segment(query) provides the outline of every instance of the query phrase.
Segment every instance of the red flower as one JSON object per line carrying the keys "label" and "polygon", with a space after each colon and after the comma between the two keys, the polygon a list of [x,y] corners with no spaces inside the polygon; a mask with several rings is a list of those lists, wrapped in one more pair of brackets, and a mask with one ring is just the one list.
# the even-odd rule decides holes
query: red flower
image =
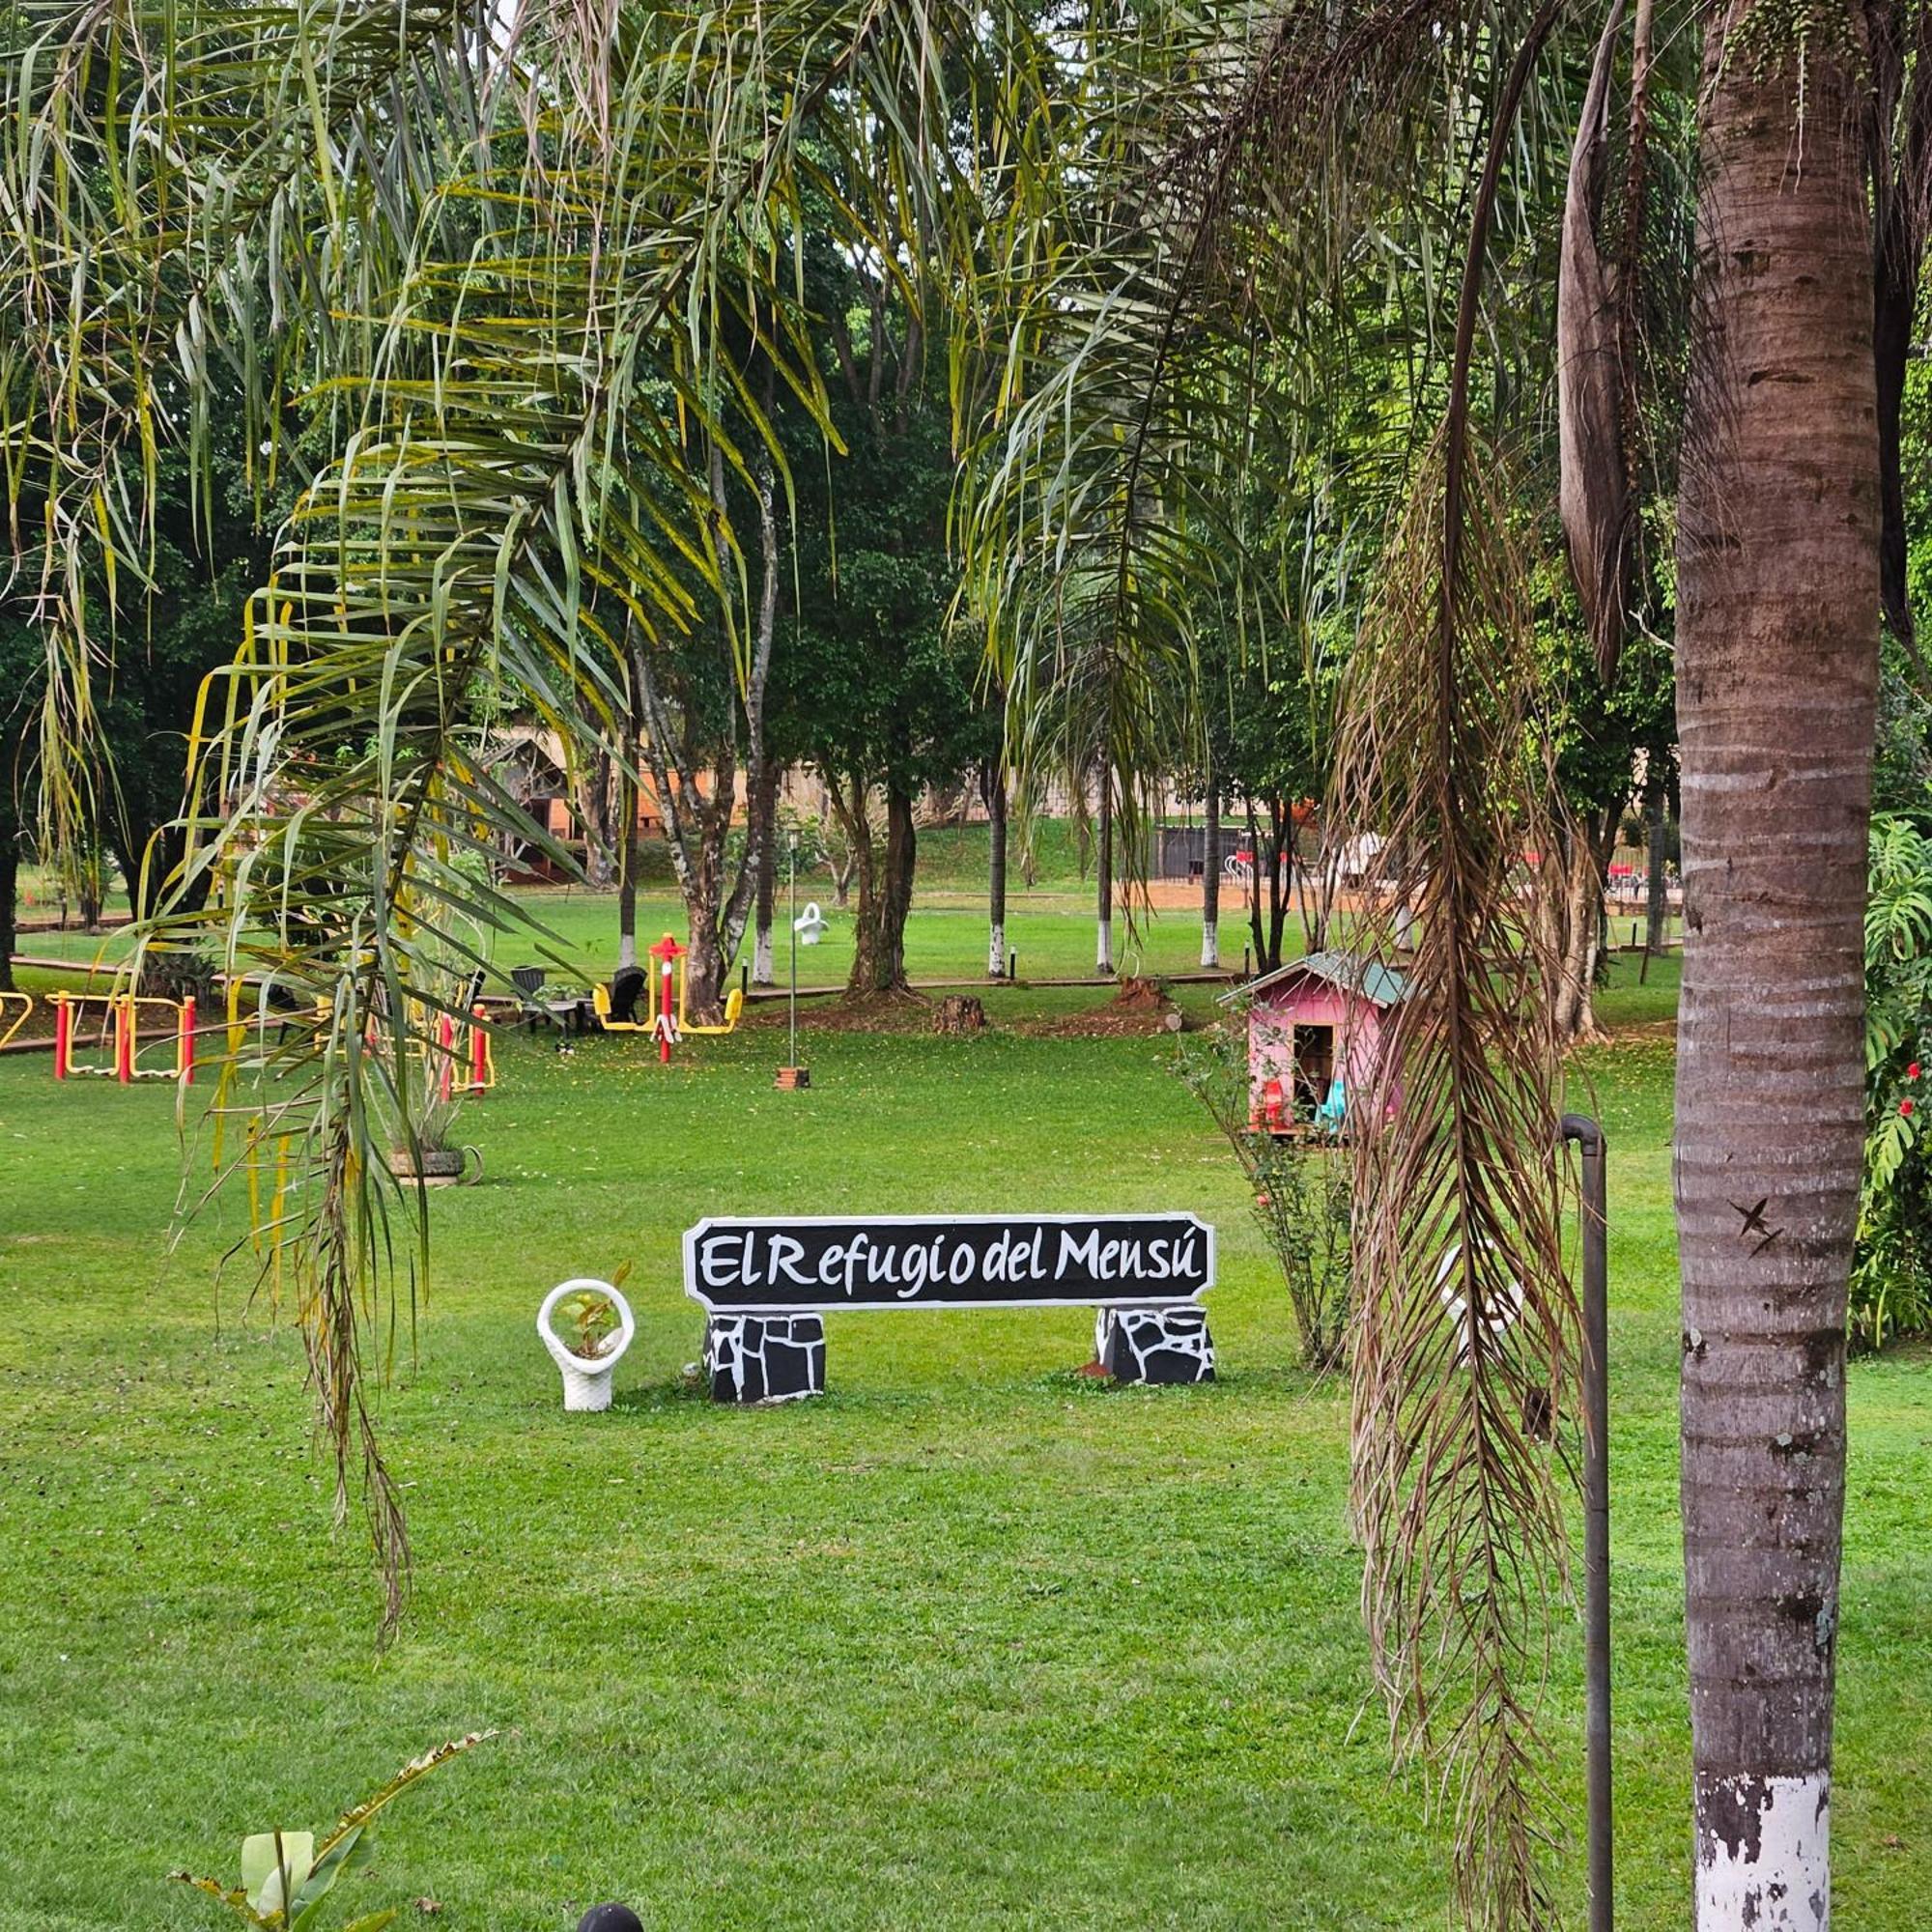
{"label": "red flower", "polygon": [[1911,1116],[1914,1111],[1914,1102],[1908,1098],[1901,1101],[1899,1111],[1902,1116]]}
{"label": "red flower", "polygon": [[1906,1078],[1917,1081],[1920,1074],[1920,1064],[1915,1061],[1908,1065]]}
{"label": "red flower", "polygon": [[[1255,1200],[1258,1208],[1266,1208],[1271,1206],[1270,1196],[1264,1192],[1256,1194]],[[1910,1103],[1906,1103],[1909,1110]]]}

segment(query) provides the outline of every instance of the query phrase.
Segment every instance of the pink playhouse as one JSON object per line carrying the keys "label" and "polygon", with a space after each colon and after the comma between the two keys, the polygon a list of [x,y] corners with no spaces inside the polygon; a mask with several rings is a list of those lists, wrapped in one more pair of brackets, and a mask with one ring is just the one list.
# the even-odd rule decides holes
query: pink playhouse
{"label": "pink playhouse", "polygon": [[1252,981],[1244,990],[1249,1002],[1249,1069],[1254,1122],[1275,1132],[1342,1131],[1350,1104],[1372,1081],[1388,1012],[1406,995],[1406,978],[1401,971],[1344,952],[1323,952],[1294,960]]}

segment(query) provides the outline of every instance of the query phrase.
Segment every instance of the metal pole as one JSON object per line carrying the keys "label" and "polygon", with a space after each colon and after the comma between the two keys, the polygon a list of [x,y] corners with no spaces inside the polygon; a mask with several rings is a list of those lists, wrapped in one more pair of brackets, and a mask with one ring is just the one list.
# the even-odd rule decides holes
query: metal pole
{"label": "metal pole", "polygon": [[789,895],[790,904],[790,989],[789,1011],[790,1043],[788,1064],[795,1068],[798,1063],[797,1040],[796,977],[798,937],[797,923],[796,877],[797,835],[793,833],[788,836]]}
{"label": "metal pole", "polygon": [[1609,1558],[1609,1492],[1607,1447],[1606,1216],[1605,1141],[1599,1123],[1586,1116],[1566,1115],[1561,1122],[1562,1139],[1577,1143],[1581,1157],[1581,1193],[1583,1478],[1585,1523],[1586,1822],[1588,1843],[1589,1932],[1612,1932],[1612,1787]]}

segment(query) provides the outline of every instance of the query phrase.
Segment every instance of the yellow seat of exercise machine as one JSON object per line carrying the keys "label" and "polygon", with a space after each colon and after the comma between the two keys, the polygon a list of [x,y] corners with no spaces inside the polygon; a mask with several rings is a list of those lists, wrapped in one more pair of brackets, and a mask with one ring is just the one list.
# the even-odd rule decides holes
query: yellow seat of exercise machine
{"label": "yellow seat of exercise machine", "polygon": [[605,1031],[650,1033],[654,1029],[651,1022],[618,1021],[613,1018],[609,988],[600,982],[592,987],[593,1011],[601,1029]]}
{"label": "yellow seat of exercise machine", "polygon": [[724,1003],[723,1023],[716,1025],[701,1025],[688,1021],[683,1009],[683,983],[680,978],[680,1008],[678,1019],[679,1033],[699,1036],[719,1036],[727,1035],[734,1031],[743,1009],[744,993],[742,987],[732,986]]}

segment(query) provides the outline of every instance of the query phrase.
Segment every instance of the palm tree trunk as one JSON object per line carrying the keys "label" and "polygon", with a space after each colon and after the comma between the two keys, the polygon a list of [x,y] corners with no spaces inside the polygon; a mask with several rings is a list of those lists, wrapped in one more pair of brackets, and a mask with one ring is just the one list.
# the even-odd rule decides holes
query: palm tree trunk
{"label": "palm tree trunk", "polygon": [[1113,807],[1111,769],[1104,758],[1096,766],[1098,778],[1098,822],[1096,843],[1096,972],[1103,977],[1111,977],[1115,970],[1112,938],[1113,884]]}
{"label": "palm tree trunk", "polygon": [[1221,800],[1217,778],[1210,771],[1208,778],[1205,817],[1205,852],[1203,877],[1203,927],[1201,964],[1206,971],[1218,969],[1220,962],[1218,939],[1221,824]]}
{"label": "palm tree trunk", "polygon": [[989,759],[982,769],[981,781],[988,816],[989,838],[989,937],[987,973],[989,980],[1002,980],[1006,973],[1006,916],[1008,815],[1005,775],[1000,758]]}
{"label": "palm tree trunk", "polygon": [[611,819],[612,761],[608,751],[600,751],[579,776],[577,806],[585,847],[584,869],[586,883],[595,890],[607,890],[612,884],[614,872],[614,842]]}
{"label": "palm tree trunk", "polygon": [[1677,1086],[1675,1176],[1683,1290],[1682,1479],[1695,1803],[1695,1924],[1704,1932],[1764,1923],[1819,1932],[1830,1923],[1828,1822],[1844,1468],[1844,1321],[1863,1137],[1861,924],[1878,660],[1879,480],[1872,336],[1873,284],[1855,88],[1841,48],[1779,44],[1763,63],[1729,46],[1750,0],[1725,0],[1707,36],[1692,377],[1679,533],[1678,689],[1686,934]]}

